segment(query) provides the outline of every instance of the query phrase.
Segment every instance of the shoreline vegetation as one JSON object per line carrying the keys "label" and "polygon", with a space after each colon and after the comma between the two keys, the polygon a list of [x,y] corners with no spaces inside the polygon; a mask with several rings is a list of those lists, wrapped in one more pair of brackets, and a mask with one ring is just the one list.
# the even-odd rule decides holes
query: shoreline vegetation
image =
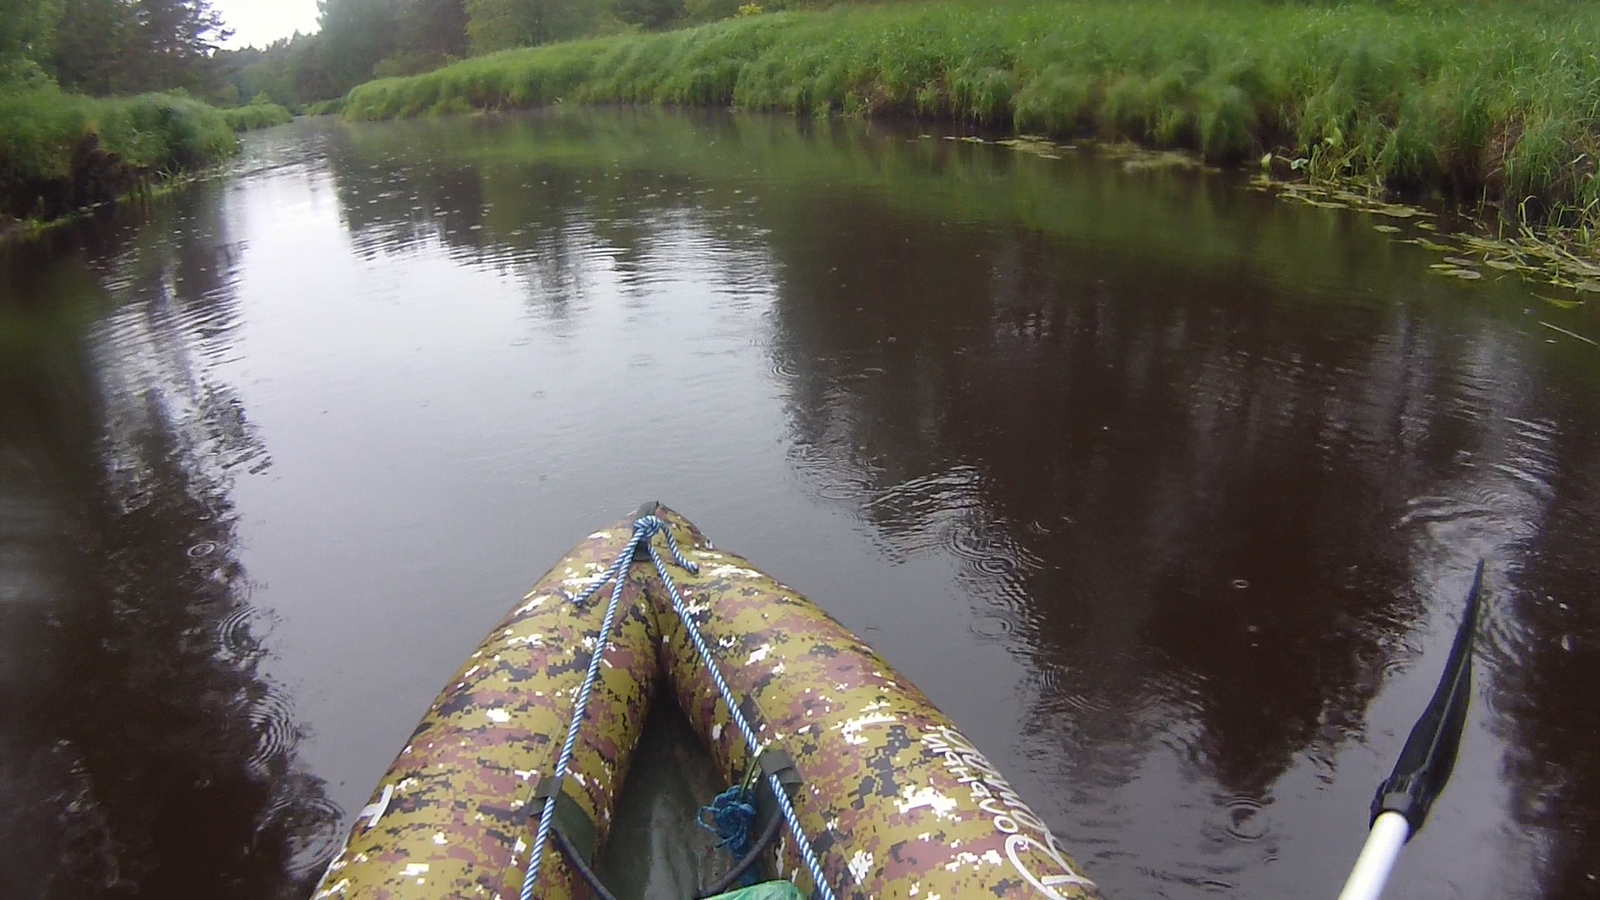
{"label": "shoreline vegetation", "polygon": [[1278,179],[1352,188],[1367,195],[1442,200],[1502,216],[1525,241],[1534,232],[1590,258],[1600,249],[1600,185],[1595,180],[1600,138],[1600,7],[1553,0],[1400,0],[1396,2],[1272,3],[1261,0],[1174,0],[1126,4],[1100,0],[1022,0],[986,6],[946,0],[769,13],[749,4],[734,18],[676,31],[626,34],[505,51],[468,59],[425,74],[371,81],[348,92],[342,115],[354,121],[527,108],[563,103],[717,106],[805,115],[904,116],[1066,140],[1088,137],[1197,152],[1210,164],[1268,168]]}
{"label": "shoreline vegetation", "polygon": [[67,92],[46,81],[28,85],[9,85],[0,90],[0,236],[29,232],[197,171],[232,157],[239,150],[236,133],[286,123],[294,118],[288,109],[265,101],[235,108],[217,108],[179,92],[100,98]]}
{"label": "shoreline vegetation", "polygon": [[247,54],[221,49],[232,33],[211,0],[0,0],[0,238],[29,233],[128,196],[141,196],[191,177],[238,152],[237,132],[289,122],[293,115],[245,77]]}

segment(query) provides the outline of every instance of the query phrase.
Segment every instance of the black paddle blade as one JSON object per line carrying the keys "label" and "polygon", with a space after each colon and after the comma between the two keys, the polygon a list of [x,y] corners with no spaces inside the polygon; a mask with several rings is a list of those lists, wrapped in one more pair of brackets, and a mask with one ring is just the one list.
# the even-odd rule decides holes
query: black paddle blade
{"label": "black paddle blade", "polygon": [[1412,729],[1393,772],[1378,788],[1371,810],[1372,821],[1385,812],[1399,813],[1408,820],[1412,835],[1421,829],[1434,801],[1442,791],[1453,770],[1470,700],[1472,644],[1475,636],[1485,564],[1480,560],[1462,619],[1440,683],[1425,712]]}

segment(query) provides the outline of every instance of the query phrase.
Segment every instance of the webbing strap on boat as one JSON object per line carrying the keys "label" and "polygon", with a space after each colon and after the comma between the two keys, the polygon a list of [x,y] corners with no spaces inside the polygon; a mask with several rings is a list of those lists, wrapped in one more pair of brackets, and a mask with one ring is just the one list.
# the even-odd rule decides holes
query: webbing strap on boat
{"label": "webbing strap on boat", "polygon": [[[580,726],[586,714],[587,705],[599,673],[604,652],[608,645],[628,572],[641,541],[648,545],[649,537],[660,526],[659,519],[652,526],[643,518],[634,524],[634,534],[611,567],[572,602],[580,606],[613,579],[615,583],[589,663],[585,678],[580,687],[565,739],[552,777],[558,790],[570,764]],[[540,817],[519,900],[531,900],[552,825],[557,804],[547,799],[541,806]]]}
{"label": "webbing strap on boat", "polygon": [[[745,739],[749,753],[759,755],[762,749],[758,738],[724,678],[696,621],[687,608],[654,543],[649,539],[657,531],[662,532],[674,560],[679,566],[692,574],[699,568],[683,556],[670,530],[656,516],[642,517],[635,526],[636,535],[640,533],[640,523],[653,522],[643,539],[648,553],[673,603],[674,609],[729,710],[732,719]],[[778,773],[764,773],[801,856],[815,884],[817,893],[825,900],[837,900],[835,895],[825,878],[819,858],[804,832],[793,804]]]}

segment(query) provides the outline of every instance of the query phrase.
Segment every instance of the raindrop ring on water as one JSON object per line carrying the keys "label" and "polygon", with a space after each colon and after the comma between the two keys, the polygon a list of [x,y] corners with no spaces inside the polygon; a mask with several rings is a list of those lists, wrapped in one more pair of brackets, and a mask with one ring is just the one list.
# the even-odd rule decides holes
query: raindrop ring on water
{"label": "raindrop ring on water", "polygon": [[982,615],[974,618],[970,626],[971,630],[982,636],[989,637],[1001,637],[1013,633],[1016,627],[1012,621],[1002,616],[992,615]]}
{"label": "raindrop ring on water", "polygon": [[1224,805],[1227,822],[1224,829],[1230,837],[1240,842],[1251,843],[1258,841],[1266,835],[1267,831],[1265,825],[1256,821],[1256,816],[1264,810],[1264,804],[1252,798],[1240,795],[1229,798]]}

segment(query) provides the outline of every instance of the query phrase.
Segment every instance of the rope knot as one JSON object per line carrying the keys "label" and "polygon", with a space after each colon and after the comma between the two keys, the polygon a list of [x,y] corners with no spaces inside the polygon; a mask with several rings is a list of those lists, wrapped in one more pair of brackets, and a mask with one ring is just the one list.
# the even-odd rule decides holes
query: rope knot
{"label": "rope knot", "polygon": [[[749,792],[741,785],[735,785],[717,796],[709,806],[700,809],[698,819],[701,827],[717,835],[719,839],[717,846],[727,847],[734,860],[743,859],[752,850],[751,831],[755,823],[756,811]],[[746,871],[742,880],[745,886],[754,885],[758,874],[752,869]],[[705,821],[708,813],[711,821]]]}
{"label": "rope knot", "polygon": [[664,535],[670,552],[677,565],[691,574],[698,574],[699,568],[697,564],[689,560],[681,551],[672,531],[663,520],[652,514],[639,518],[634,525],[634,546],[644,545],[653,555],[654,551],[649,549],[651,538],[659,532]]}

